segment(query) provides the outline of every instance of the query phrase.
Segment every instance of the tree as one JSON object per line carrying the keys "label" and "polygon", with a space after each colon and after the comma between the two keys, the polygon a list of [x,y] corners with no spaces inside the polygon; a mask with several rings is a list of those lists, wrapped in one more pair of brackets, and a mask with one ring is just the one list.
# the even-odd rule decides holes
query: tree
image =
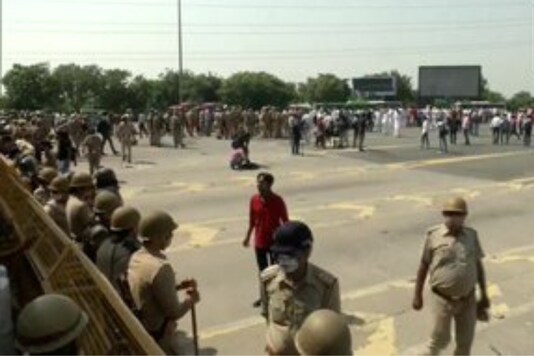
{"label": "tree", "polygon": [[495,91],[492,91],[489,86],[488,81],[485,77],[481,77],[481,85],[482,89],[481,98],[482,100],[487,101],[491,103],[502,103],[506,102],[506,99],[503,94],[500,93]]}
{"label": "tree", "polygon": [[231,105],[239,105],[246,108],[259,109],[265,106],[270,105],[281,107],[286,107],[295,96],[294,90],[293,86],[270,74],[263,72],[241,72],[233,75],[224,82],[220,90],[221,97],[224,102]]}
{"label": "tree", "polygon": [[184,78],[183,86],[184,96],[185,100],[197,103],[214,102],[219,101],[219,97],[218,92],[222,85],[222,79],[211,74],[205,75],[206,74],[194,75],[191,74]]}
{"label": "tree", "polygon": [[413,88],[412,79],[410,76],[401,74],[398,70],[392,70],[389,72],[385,72],[368,75],[366,77],[370,78],[385,77],[392,77],[396,80],[397,92],[395,99],[405,104],[414,101],[416,96]]}
{"label": "tree", "polygon": [[127,109],[130,102],[130,92],[128,86],[128,81],[131,75],[128,71],[117,69],[105,70],[102,77],[102,84],[97,96],[97,101],[100,108],[113,112],[123,112]]}
{"label": "tree", "polygon": [[3,82],[6,90],[7,104],[9,108],[20,110],[26,109],[30,110],[45,109],[50,108],[52,109],[57,107],[59,103],[59,84],[52,78],[48,64],[44,63],[34,64],[27,66],[16,64],[4,75]]}
{"label": "tree", "polygon": [[508,107],[512,110],[517,110],[522,108],[526,108],[530,107],[534,105],[534,99],[531,94],[531,93],[526,91],[522,91],[517,93],[508,101]]}
{"label": "tree", "polygon": [[136,76],[131,82],[128,89],[129,93],[129,107],[135,111],[145,111],[152,108],[162,109],[166,105],[163,102],[161,92],[161,82],[158,80],[149,80],[141,76]]}
{"label": "tree", "polygon": [[309,78],[306,83],[299,86],[299,91],[302,97],[307,101],[312,102],[333,103],[346,102],[350,95],[350,89],[346,81],[339,78],[332,74],[321,74],[316,78]]}
{"label": "tree", "polygon": [[86,66],[82,67],[75,64],[59,65],[53,72],[52,75],[59,85],[63,110],[72,111],[80,111],[98,92],[102,82],[102,69],[95,65]]}

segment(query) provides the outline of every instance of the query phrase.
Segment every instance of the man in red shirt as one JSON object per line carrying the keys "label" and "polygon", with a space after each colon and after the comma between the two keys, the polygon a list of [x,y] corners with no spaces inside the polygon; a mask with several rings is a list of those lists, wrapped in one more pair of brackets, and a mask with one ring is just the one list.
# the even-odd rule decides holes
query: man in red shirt
{"label": "man in red shirt", "polygon": [[[255,232],[254,246],[259,273],[273,263],[273,258],[270,251],[271,246],[273,243],[273,235],[277,228],[288,221],[288,215],[286,206],[284,200],[278,195],[271,191],[274,181],[274,177],[268,173],[260,173],[257,177],[257,187],[259,193],[254,195],[250,201],[249,218],[249,227],[245,238],[242,245],[246,248],[249,247],[252,231]],[[258,308],[261,304],[261,298],[252,305]]]}

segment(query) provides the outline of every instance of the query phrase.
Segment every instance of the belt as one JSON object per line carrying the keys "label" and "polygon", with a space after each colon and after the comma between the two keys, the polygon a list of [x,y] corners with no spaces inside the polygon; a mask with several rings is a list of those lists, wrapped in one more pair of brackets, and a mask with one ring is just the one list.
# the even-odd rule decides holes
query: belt
{"label": "belt", "polygon": [[436,287],[432,287],[432,292],[442,298],[450,302],[459,302],[467,300],[473,295],[475,291],[474,289],[470,292],[467,295],[458,297],[456,296],[450,296],[443,293],[439,291]]}

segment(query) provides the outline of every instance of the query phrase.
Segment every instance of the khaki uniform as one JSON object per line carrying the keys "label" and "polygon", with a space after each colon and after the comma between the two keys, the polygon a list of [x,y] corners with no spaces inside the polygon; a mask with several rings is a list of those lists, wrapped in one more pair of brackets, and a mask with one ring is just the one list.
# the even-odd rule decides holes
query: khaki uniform
{"label": "khaki uniform", "polygon": [[46,205],[50,198],[50,192],[45,189],[44,187],[40,186],[33,192],[33,193],[34,198],[42,205]]}
{"label": "khaki uniform", "polygon": [[134,125],[130,122],[121,122],[117,129],[117,136],[121,143],[121,150],[123,161],[127,161],[128,163],[132,163],[132,146],[135,140],[135,136],[137,132]]}
{"label": "khaki uniform", "polygon": [[102,155],[102,148],[103,144],[102,140],[98,134],[87,135],[82,144],[83,147],[86,147],[89,165],[90,174],[92,175],[100,166]]}
{"label": "khaki uniform", "polygon": [[140,319],[145,328],[154,338],[167,354],[175,354],[179,352],[177,333],[170,335],[164,335],[163,331],[167,320],[179,320],[188,310],[179,301],[177,293],[175,288],[176,282],[175,274],[171,265],[164,254],[152,254],[143,247],[131,256],[128,271],[128,281],[131,291],[133,299],[140,312]]}
{"label": "khaki uniform", "polygon": [[44,207],[45,212],[49,215],[59,228],[60,228],[70,237],[70,231],[68,221],[67,219],[65,206],[62,205],[53,199],[50,199]]}
{"label": "khaki uniform", "polygon": [[285,275],[277,265],[272,266],[261,272],[263,315],[267,317],[268,326],[267,337],[267,346],[278,354],[297,354],[294,342],[294,337],[307,316],[318,309],[328,309],[339,312],[341,308],[339,286],[337,279],[329,273],[308,262],[308,268],[304,280],[298,285],[294,285]]}
{"label": "khaki uniform", "polygon": [[133,254],[141,248],[141,244],[137,239],[131,238],[127,238],[123,240],[118,240],[114,237],[104,240],[98,249],[96,257],[96,264],[99,269],[107,278],[117,291],[120,291],[119,284],[120,279],[127,274],[130,259]]}
{"label": "khaki uniform", "polygon": [[477,262],[483,258],[484,254],[479,241],[477,232],[473,229],[467,227],[456,237],[452,236],[445,225],[439,225],[429,230],[423,247],[422,262],[429,266],[430,282],[433,294],[434,327],[428,347],[427,354],[436,354],[447,346],[451,339],[451,322],[454,318],[455,325],[457,347],[454,354],[469,355],[474,337],[476,322],[476,303],[475,290],[478,273]]}
{"label": "khaki uniform", "polygon": [[150,138],[150,145],[153,146],[159,146],[159,139],[158,134],[159,136],[157,125],[157,119],[155,114],[151,114],[148,119],[148,126]]}
{"label": "khaki uniform", "polygon": [[175,148],[180,147],[184,147],[183,140],[184,132],[184,128],[183,121],[181,117],[174,114],[171,118],[171,127],[173,138],[174,146]]}
{"label": "khaki uniform", "polygon": [[73,120],[69,123],[68,128],[69,136],[71,137],[74,144],[77,150],[78,150],[84,137],[84,134],[83,121],[77,118]]}
{"label": "khaki uniform", "polygon": [[70,235],[75,241],[80,243],[84,241],[87,237],[89,233],[89,228],[93,225],[94,217],[93,213],[91,209],[88,204],[82,201],[75,196],[71,195],[67,203],[66,209],[66,213],[70,234]]}

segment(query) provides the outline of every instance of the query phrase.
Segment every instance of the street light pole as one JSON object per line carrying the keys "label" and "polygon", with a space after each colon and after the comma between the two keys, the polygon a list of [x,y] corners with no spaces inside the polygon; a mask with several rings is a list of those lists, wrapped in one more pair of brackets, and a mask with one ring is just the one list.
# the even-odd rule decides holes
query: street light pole
{"label": "street light pole", "polygon": [[179,95],[179,104],[181,104],[183,97],[182,90],[183,68],[183,51],[182,28],[182,17],[181,0],[177,0],[178,22],[178,54],[179,76],[179,89],[178,87]]}

